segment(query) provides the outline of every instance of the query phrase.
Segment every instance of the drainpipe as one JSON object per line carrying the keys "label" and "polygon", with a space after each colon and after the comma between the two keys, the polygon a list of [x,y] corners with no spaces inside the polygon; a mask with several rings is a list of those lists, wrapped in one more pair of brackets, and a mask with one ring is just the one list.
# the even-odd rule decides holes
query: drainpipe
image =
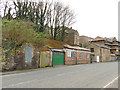
{"label": "drainpipe", "polygon": [[77,58],[78,50],[76,53],[76,65],[77,63]]}
{"label": "drainpipe", "polygon": [[76,65],[77,63],[77,56],[76,58]]}
{"label": "drainpipe", "polygon": [[37,53],[39,53],[39,57],[38,68],[40,68],[40,51]]}

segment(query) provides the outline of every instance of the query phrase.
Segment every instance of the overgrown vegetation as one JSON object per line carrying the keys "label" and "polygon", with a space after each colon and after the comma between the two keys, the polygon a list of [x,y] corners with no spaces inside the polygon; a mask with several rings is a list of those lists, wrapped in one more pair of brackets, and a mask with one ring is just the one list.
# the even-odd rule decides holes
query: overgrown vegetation
{"label": "overgrown vegetation", "polygon": [[52,2],[41,0],[38,2],[29,1],[23,0],[14,0],[11,2],[1,3],[1,6],[5,6],[3,7],[3,11],[4,13],[3,18],[5,18],[9,20],[15,19],[17,20],[21,19],[19,20],[25,20],[29,21],[28,20],[35,24],[35,31],[39,33],[41,32],[48,33],[49,33],[51,39],[64,41],[65,35],[65,30],[72,25],[75,21],[75,16],[72,10],[70,10],[69,6],[64,6],[62,3],[58,2],[54,2],[54,3]]}
{"label": "overgrown vegetation", "polygon": [[13,55],[11,54],[15,55],[16,51],[24,44],[26,43],[31,44],[36,48],[40,49],[40,47],[44,45],[44,40],[41,40],[48,35],[45,34],[41,32],[39,33],[38,33],[34,30],[35,24],[32,23],[32,22],[20,20],[14,20],[8,21],[10,20],[3,19],[2,24],[2,39],[3,43],[2,41],[3,54],[4,54],[6,58],[10,56],[8,55]]}
{"label": "overgrown vegetation", "polygon": [[74,22],[75,17],[74,13],[70,10],[69,6],[64,6],[62,3],[58,2],[49,2],[49,0],[40,0],[39,2],[35,2],[31,0],[11,0],[13,1],[8,1],[4,2],[0,1],[0,18],[2,18],[2,22],[0,25],[1,27],[2,25],[2,49],[0,47],[0,50],[2,50],[2,60],[4,62],[3,67],[4,67],[3,70],[12,70],[21,62],[18,62],[24,60],[24,56],[23,49],[25,44],[27,43],[27,45],[31,45],[37,50],[36,52],[37,54],[40,50],[42,46],[45,46],[45,42],[44,42],[46,38],[57,40],[64,41],[66,29],[68,29]]}

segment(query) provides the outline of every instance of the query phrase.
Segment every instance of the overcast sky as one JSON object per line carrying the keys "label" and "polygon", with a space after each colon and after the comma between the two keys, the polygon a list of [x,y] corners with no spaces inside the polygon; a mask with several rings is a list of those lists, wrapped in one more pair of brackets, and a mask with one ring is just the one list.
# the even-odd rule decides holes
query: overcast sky
{"label": "overcast sky", "polygon": [[[71,9],[75,12],[76,16],[76,23],[72,25],[73,29],[78,30],[79,34],[81,35],[85,35],[90,37],[94,37],[93,38],[97,36],[106,37],[114,37],[118,38],[118,3],[120,0],[52,0],[55,1],[59,1],[64,3],[62,4],[69,5]],[[5,1],[7,0],[2,0]]]}
{"label": "overcast sky", "polygon": [[77,15],[76,20],[77,22],[73,25],[73,29],[74,29],[78,30],[80,35],[86,35],[92,37],[100,36],[105,37],[117,37],[118,39],[118,1],[120,1],[120,0],[58,0],[64,3],[65,4],[69,5],[74,11]]}

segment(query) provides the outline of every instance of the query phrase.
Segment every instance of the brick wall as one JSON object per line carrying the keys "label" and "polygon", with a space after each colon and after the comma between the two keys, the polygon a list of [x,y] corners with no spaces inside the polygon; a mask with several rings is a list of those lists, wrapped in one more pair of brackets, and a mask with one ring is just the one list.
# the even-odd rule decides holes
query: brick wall
{"label": "brick wall", "polygon": [[95,60],[96,62],[97,60],[97,56],[99,56],[99,61],[102,62],[106,61],[110,61],[110,49],[102,48],[92,44],[91,44],[86,48],[90,48],[88,49],[93,48],[94,48]]}
{"label": "brick wall", "polygon": [[111,50],[107,49],[102,48],[102,62],[106,61],[110,61],[110,51]]}
{"label": "brick wall", "polygon": [[[97,46],[93,44],[91,44],[87,46],[88,49],[93,48],[94,48],[94,52],[95,56],[94,59],[95,57],[95,63],[97,60],[97,56],[100,56],[100,47]],[[100,61],[100,58],[99,59]]]}
{"label": "brick wall", "polygon": [[[82,63],[86,64],[84,63],[90,63],[90,54],[92,52],[87,51],[77,50],[72,50],[71,49],[71,53],[73,52],[76,52],[76,56],[75,54],[76,57],[68,57],[67,52],[67,50],[70,50],[70,49],[68,49],[66,50],[65,55],[65,64],[84,64]],[[83,57],[81,59],[80,56],[81,51],[83,53]],[[88,53],[89,54],[89,58],[86,58],[86,53]]]}

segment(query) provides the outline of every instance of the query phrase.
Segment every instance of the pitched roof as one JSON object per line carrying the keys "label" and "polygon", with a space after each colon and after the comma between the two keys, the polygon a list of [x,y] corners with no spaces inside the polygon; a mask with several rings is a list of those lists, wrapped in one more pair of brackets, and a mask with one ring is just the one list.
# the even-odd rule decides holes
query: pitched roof
{"label": "pitched roof", "polygon": [[78,45],[71,43],[61,41],[53,40],[45,38],[44,39],[45,43],[45,47],[44,45],[41,49],[41,51],[46,51],[50,49],[48,48],[64,48],[64,44],[65,46],[66,44],[72,46],[78,46]]}
{"label": "pitched roof", "polygon": [[98,36],[91,41],[96,41],[103,40],[105,39],[99,36]]}
{"label": "pitched roof", "polygon": [[110,48],[104,45],[98,44],[94,44],[97,46],[101,48],[105,48],[109,49]]}
{"label": "pitched roof", "polygon": [[90,49],[82,48],[78,46],[75,46],[65,45],[63,46],[70,49],[74,49],[81,50],[90,51]]}
{"label": "pitched roof", "polygon": [[63,48],[65,44],[66,45],[67,44],[73,46],[78,46],[78,45],[71,43],[60,41],[48,39],[45,39],[46,45],[47,47],[52,48]]}
{"label": "pitched roof", "polygon": [[109,37],[111,38],[103,37],[105,38],[98,36],[91,41],[101,41],[102,40],[110,42],[116,41],[118,40],[114,37]]}
{"label": "pitched roof", "polygon": [[60,41],[48,39],[45,38],[44,41],[45,39],[45,44],[47,44],[43,47],[42,47],[41,51],[48,51],[50,47],[51,49],[54,48],[64,48],[75,49],[80,50],[91,51],[88,49],[79,47],[78,45],[71,43]]}

